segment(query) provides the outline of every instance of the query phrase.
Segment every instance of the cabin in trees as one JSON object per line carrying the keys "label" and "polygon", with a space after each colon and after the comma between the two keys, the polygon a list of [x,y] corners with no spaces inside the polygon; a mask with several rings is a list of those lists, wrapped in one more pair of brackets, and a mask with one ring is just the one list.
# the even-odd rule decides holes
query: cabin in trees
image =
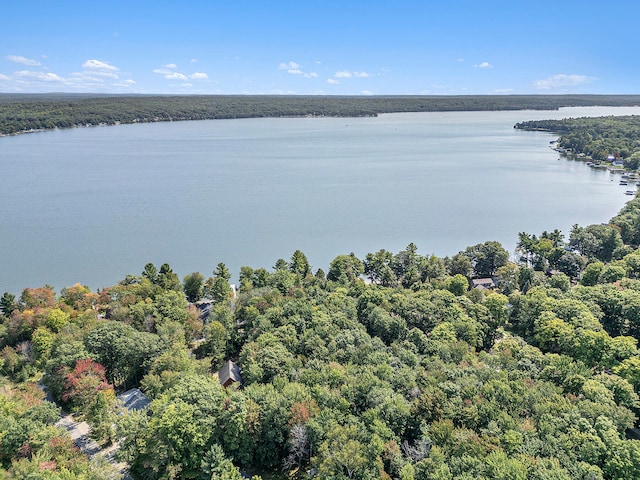
{"label": "cabin in trees", "polygon": [[127,411],[136,410],[141,410],[149,406],[150,402],[148,398],[143,392],[136,388],[133,388],[129,390],[122,393],[117,396],[118,399],[122,405]]}
{"label": "cabin in trees", "polygon": [[242,386],[242,378],[240,372],[240,367],[229,359],[222,368],[218,372],[218,378],[223,387],[227,387],[230,385],[235,383]]}
{"label": "cabin in trees", "polygon": [[495,280],[492,278],[480,278],[476,279],[471,279],[472,284],[472,288],[477,289],[485,289],[490,290],[496,288],[497,285]]}

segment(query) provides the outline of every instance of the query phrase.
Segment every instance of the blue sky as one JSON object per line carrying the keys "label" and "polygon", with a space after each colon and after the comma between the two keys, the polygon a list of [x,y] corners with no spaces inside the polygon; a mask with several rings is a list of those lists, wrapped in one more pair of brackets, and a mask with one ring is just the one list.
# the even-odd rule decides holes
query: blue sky
{"label": "blue sky", "polygon": [[66,92],[200,94],[316,94],[339,95],[397,94],[554,94],[565,93],[640,94],[640,37],[637,24],[640,17],[640,3],[631,0],[475,1],[453,0],[393,1],[276,1],[228,0],[166,1],[128,0],[96,1],[33,0],[4,2],[0,35],[0,92]]}

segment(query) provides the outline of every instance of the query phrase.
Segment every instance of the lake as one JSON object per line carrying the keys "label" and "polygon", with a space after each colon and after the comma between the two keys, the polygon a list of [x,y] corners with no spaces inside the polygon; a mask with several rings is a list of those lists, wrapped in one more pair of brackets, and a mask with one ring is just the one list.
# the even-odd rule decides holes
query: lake
{"label": "lake", "polygon": [[340,254],[354,252],[359,258],[383,248],[395,253],[413,241],[422,255],[450,256],[473,244],[495,239],[513,252],[520,231],[538,234],[558,227],[568,236],[571,225],[607,222],[629,199],[610,173],[591,169],[581,162],[562,159],[548,145],[556,136],[512,129],[516,121],[583,116],[640,114],[640,108],[590,107],[543,111],[473,112],[385,114],[374,118],[289,118],[221,120],[130,125],[62,130],[0,138],[1,203],[0,212],[0,290],[19,294],[23,288],[51,284],[57,289],[79,282],[94,289],[115,284],[128,274],[139,274],[147,262],[168,263],[180,277],[197,270],[209,277],[218,262],[226,263],[236,281],[241,265],[271,268],[279,257],[288,260],[296,249],[304,251],[313,267],[327,271],[330,261]]}

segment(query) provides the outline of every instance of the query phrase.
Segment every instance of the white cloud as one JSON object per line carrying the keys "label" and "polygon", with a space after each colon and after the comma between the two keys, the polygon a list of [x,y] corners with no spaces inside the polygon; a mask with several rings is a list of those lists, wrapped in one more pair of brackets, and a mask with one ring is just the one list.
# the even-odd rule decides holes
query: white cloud
{"label": "white cloud", "polygon": [[187,75],[178,71],[172,70],[178,66],[174,64],[168,64],[161,68],[157,68],[153,70],[153,73],[163,75],[165,79],[170,80],[175,80],[188,81],[189,79],[198,80],[208,80],[208,74],[201,72],[194,72],[193,74]]}
{"label": "white cloud", "polygon": [[98,76],[94,76],[93,73],[84,71],[86,72],[76,72],[70,74],[69,81],[75,84],[84,83],[104,83],[104,79]]}
{"label": "white cloud", "polygon": [[41,64],[38,60],[29,59],[23,56],[11,55],[10,55],[6,57],[6,59],[12,62],[20,64],[27,66],[40,66]]}
{"label": "white cloud", "polygon": [[340,81],[332,78],[328,78],[330,79],[327,79],[327,83],[334,85],[340,84]]}
{"label": "white cloud", "polygon": [[25,71],[19,71],[14,73],[14,76],[21,78],[29,78],[49,82],[61,82],[65,80],[57,75],[53,73],[36,72],[24,70]]}
{"label": "white cloud", "polygon": [[5,76],[7,75],[0,74],[0,80],[9,80],[9,77]]}
{"label": "white cloud", "polygon": [[198,61],[198,59],[194,58],[193,57],[190,61],[190,63],[197,63]]}
{"label": "white cloud", "polygon": [[285,62],[279,64],[278,69],[283,70],[298,70],[300,69],[300,65],[295,62],[291,61],[287,63],[283,63]]}
{"label": "white cloud", "polygon": [[334,76],[337,78],[353,78],[351,77],[360,78],[365,78],[370,76],[367,72],[359,71],[354,71],[342,70],[344,71],[340,71],[336,72]]}
{"label": "white cloud", "polygon": [[110,71],[105,71],[97,70],[95,71],[89,71],[90,74],[102,77],[116,79],[120,78],[118,74]]}
{"label": "white cloud", "polygon": [[557,74],[548,77],[545,79],[535,81],[533,86],[537,89],[546,90],[554,88],[575,86],[588,83],[596,79],[594,77],[590,77],[583,75],[579,75],[573,74],[569,75],[563,74]]}
{"label": "white cloud", "polygon": [[164,78],[170,80],[184,80],[184,81],[188,80],[187,76],[181,73],[177,72],[173,72],[165,75]]}
{"label": "white cloud", "polygon": [[279,70],[286,70],[288,74],[296,75],[300,75],[306,78],[317,78],[318,74],[315,72],[305,72],[301,69],[301,65],[295,62],[291,61],[287,63],[280,63],[278,67]]}
{"label": "white cloud", "polygon": [[87,61],[81,66],[85,69],[90,70],[96,70],[116,72],[120,70],[117,67],[113,66],[106,62],[99,61],[99,60],[92,59]]}
{"label": "white cloud", "polygon": [[373,95],[373,92],[366,90],[364,90],[360,92],[362,95]]}
{"label": "white cloud", "polygon": [[479,64],[474,65],[474,67],[484,69],[494,68],[493,67],[490,63],[485,61]]}

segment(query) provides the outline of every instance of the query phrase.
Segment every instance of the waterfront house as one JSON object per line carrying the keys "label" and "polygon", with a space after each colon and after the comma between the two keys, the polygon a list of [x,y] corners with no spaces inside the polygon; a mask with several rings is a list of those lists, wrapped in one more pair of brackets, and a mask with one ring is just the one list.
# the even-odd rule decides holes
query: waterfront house
{"label": "waterfront house", "polygon": [[150,403],[150,401],[146,395],[143,392],[136,388],[133,388],[118,395],[117,394],[117,398],[123,407],[128,411],[137,410],[141,410],[148,407]]}
{"label": "waterfront house", "polygon": [[489,290],[493,289],[497,287],[497,282],[492,278],[480,278],[478,279],[473,279],[471,280],[472,286],[472,288],[485,289]]}
{"label": "waterfront house", "polygon": [[228,360],[223,367],[219,370],[217,374],[219,380],[223,387],[227,387],[230,385],[235,383],[242,386],[242,378],[240,372],[240,367],[236,364],[230,360]]}

